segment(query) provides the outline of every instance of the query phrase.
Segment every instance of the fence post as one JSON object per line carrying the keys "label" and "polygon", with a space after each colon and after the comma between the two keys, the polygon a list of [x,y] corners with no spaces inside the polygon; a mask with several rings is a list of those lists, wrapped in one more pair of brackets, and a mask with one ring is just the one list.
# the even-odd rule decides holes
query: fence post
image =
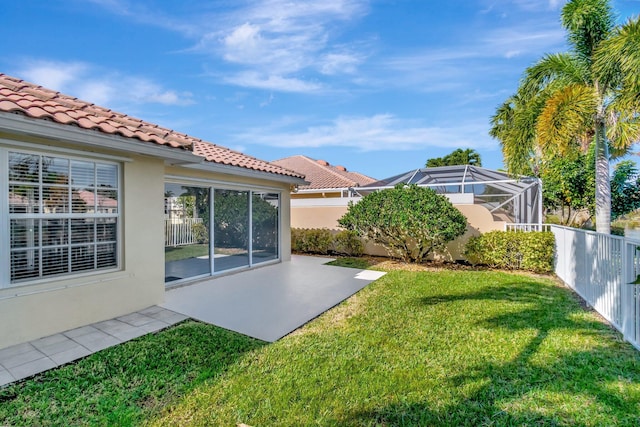
{"label": "fence post", "polygon": [[625,239],[623,249],[623,288],[622,297],[623,301],[622,308],[622,330],[625,341],[634,342],[636,341],[635,321],[636,297],[635,293],[636,289],[636,285],[629,284],[635,280],[634,256],[635,246]]}

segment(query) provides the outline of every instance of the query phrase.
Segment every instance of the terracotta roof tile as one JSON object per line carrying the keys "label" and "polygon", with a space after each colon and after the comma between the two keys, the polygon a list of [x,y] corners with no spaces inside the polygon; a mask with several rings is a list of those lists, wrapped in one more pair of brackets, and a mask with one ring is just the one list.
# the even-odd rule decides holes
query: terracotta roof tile
{"label": "terracotta roof tile", "polygon": [[164,146],[191,151],[195,154],[203,157],[209,162],[216,163],[263,172],[300,178],[305,178],[301,174],[256,158],[178,132],[93,104],[0,73],[0,113],[21,113],[34,119],[49,120],[62,125],[74,125],[84,129],[95,131]]}
{"label": "terracotta roof tile", "polygon": [[2,99],[4,100],[0,100],[0,111],[12,112],[15,111],[21,111],[21,107],[17,104],[11,100],[7,99]]}
{"label": "terracotta roof tile", "polygon": [[323,160],[317,160],[301,155],[296,155],[271,162],[278,165],[305,175],[305,180],[311,183],[305,186],[300,186],[300,189],[326,189],[355,187],[370,184],[377,181],[375,179],[356,172],[348,172],[345,167],[333,166]]}
{"label": "terracotta roof tile", "polygon": [[202,141],[195,141],[194,146],[194,153],[203,156],[209,161],[232,166],[238,166],[254,170],[280,174],[284,174],[290,176],[304,178],[304,175],[282,167],[233,150],[214,144]]}

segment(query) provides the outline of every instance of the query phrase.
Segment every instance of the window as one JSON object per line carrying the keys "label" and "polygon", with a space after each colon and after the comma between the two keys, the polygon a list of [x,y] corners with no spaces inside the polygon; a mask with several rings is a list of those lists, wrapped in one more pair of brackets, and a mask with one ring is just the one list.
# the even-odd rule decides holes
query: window
{"label": "window", "polygon": [[178,281],[254,266],[262,263],[278,261],[280,257],[280,193],[273,191],[265,191],[246,189],[217,188],[212,186],[192,186],[185,184],[166,182],[165,187],[165,282],[173,284]]}
{"label": "window", "polygon": [[252,192],[252,260],[254,264],[278,259],[279,255],[279,208],[280,202],[278,193],[256,192]]}
{"label": "window", "polygon": [[119,166],[113,163],[99,162],[54,156],[16,152],[8,152],[8,206],[10,249],[10,283],[17,283],[52,276],[114,268],[118,266],[119,188]]}
{"label": "window", "polygon": [[249,255],[250,251],[249,244],[250,235],[249,226],[250,222],[249,199],[250,192],[221,189],[214,189],[214,219],[213,230],[214,252],[217,256],[214,261],[214,271],[217,272],[250,265]]}

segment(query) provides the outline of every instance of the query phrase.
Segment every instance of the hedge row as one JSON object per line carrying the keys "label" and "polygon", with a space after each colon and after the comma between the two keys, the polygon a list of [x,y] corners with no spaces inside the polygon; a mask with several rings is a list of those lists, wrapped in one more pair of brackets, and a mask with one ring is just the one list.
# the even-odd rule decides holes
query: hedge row
{"label": "hedge row", "polygon": [[299,229],[291,228],[291,241],[292,251],[300,253],[306,253],[326,255],[331,254],[351,256],[361,256],[365,250],[362,242],[355,232],[346,230],[334,233],[327,229]]}
{"label": "hedge row", "polygon": [[480,264],[495,268],[518,270],[525,270],[542,273],[552,272],[554,268],[555,239],[553,233],[549,232],[493,231],[477,236],[471,237],[465,247],[464,255],[469,262],[474,265]]}
{"label": "hedge row", "polygon": [[[464,256],[472,265],[485,265],[490,267],[514,270],[524,270],[542,273],[552,272],[554,268],[555,240],[553,233],[549,232],[494,231],[470,238],[465,247]],[[292,252],[330,255],[361,256],[364,251],[363,243],[355,232],[346,230],[334,233],[327,229],[291,229],[291,236]]]}

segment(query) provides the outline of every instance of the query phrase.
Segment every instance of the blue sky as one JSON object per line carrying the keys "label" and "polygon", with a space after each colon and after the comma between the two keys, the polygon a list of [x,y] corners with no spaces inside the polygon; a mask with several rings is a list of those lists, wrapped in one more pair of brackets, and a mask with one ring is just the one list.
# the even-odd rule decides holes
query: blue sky
{"label": "blue sky", "polygon": [[[566,50],[564,33],[558,21],[563,0],[329,0],[307,1],[281,0],[189,0],[173,1],[127,0],[3,1],[2,11],[0,71],[163,126],[267,160],[300,154],[323,159],[380,179],[423,166],[427,158],[443,156],[456,148],[474,148],[481,154],[485,167],[502,168],[500,145],[487,135],[489,119],[499,104],[516,89],[522,71],[545,53]],[[640,12],[640,0],[613,0],[613,5],[622,21]]]}

